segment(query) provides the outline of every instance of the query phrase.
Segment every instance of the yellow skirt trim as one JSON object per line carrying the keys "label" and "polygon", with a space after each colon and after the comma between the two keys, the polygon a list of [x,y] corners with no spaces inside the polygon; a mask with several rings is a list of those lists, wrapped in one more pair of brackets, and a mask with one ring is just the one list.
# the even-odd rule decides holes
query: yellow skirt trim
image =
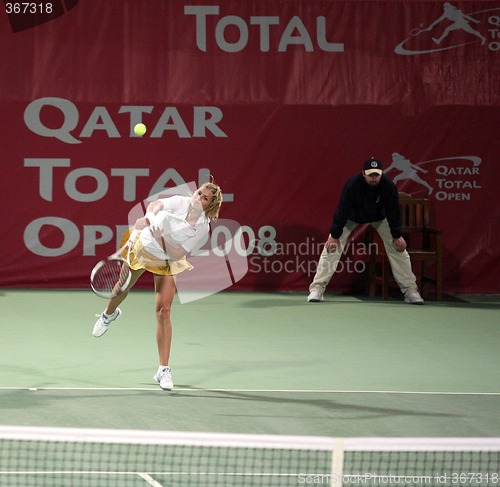
{"label": "yellow skirt trim", "polygon": [[[161,275],[165,275],[169,276],[178,274],[187,270],[192,270],[193,266],[188,262],[185,256],[177,261],[160,259],[147,251],[144,247],[140,239],[140,232],[139,230],[130,250],[129,260],[130,268],[134,270],[144,269],[154,274]],[[133,229],[129,228],[122,236],[120,247],[125,245]],[[122,253],[122,257],[127,258],[128,252],[126,248]]]}

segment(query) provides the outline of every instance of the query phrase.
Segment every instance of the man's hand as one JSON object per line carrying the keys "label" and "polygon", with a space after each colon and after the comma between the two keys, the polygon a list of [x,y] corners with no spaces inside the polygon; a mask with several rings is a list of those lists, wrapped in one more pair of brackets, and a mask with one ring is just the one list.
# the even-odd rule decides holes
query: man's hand
{"label": "man's hand", "polygon": [[402,252],[407,248],[407,244],[404,238],[401,235],[401,237],[393,239],[393,244],[395,248],[398,252]]}
{"label": "man's hand", "polygon": [[325,242],[325,247],[326,251],[331,253],[340,250],[340,244],[339,239],[333,238],[330,234],[329,236],[326,243]]}

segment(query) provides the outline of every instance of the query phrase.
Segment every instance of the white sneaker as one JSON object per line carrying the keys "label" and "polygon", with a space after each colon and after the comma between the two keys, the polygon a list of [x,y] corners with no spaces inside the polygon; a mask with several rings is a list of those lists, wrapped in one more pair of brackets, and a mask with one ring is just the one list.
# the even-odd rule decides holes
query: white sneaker
{"label": "white sneaker", "polygon": [[158,372],[154,375],[154,379],[159,383],[161,389],[171,391],[174,386],[170,367],[164,367],[158,370]]}
{"label": "white sneaker", "polygon": [[121,314],[121,311],[118,307],[112,314],[108,316],[103,311],[101,315],[97,315],[99,318],[95,324],[92,333],[94,337],[99,337],[103,335],[108,329],[110,325],[114,320],[118,319]]}
{"label": "white sneaker", "polygon": [[311,291],[307,299],[308,302],[318,302],[323,301],[323,292],[319,290],[315,290]]}
{"label": "white sneaker", "polygon": [[424,301],[418,291],[414,290],[413,291],[409,291],[405,293],[405,297],[404,299],[405,303],[412,304],[416,304],[420,305],[424,303]]}

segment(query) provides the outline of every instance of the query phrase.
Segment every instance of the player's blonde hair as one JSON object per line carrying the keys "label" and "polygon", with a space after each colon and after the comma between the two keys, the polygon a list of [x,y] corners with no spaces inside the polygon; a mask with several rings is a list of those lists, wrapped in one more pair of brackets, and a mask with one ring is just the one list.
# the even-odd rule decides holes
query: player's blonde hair
{"label": "player's blonde hair", "polygon": [[221,188],[217,185],[213,181],[202,184],[201,188],[206,188],[210,190],[212,194],[212,200],[205,210],[205,215],[208,219],[213,220],[217,220],[222,203],[223,199]]}

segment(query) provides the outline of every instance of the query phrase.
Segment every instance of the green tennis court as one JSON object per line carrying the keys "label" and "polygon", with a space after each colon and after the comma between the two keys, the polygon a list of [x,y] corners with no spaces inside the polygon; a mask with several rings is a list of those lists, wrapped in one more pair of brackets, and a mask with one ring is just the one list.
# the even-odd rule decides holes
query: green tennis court
{"label": "green tennis court", "polygon": [[126,429],[255,434],[300,435],[342,437],[500,437],[499,324],[500,299],[495,296],[456,296],[443,302],[428,302],[423,306],[411,306],[395,299],[388,301],[332,294],[322,303],[307,303],[305,294],[269,293],[221,293],[187,304],[173,304],[174,337],[172,367],[176,388],[172,393],[162,391],[153,380],[157,365],[152,292],[133,291],[122,307],[124,314],[99,340],[91,335],[93,322],[105,303],[88,291],[3,290],[0,295],[2,338],[0,345],[2,368],[0,384],[1,425]]}
{"label": "green tennis court", "polygon": [[307,303],[302,294],[222,293],[187,304],[175,303],[173,312],[174,334],[172,365],[176,388],[172,393],[161,391],[152,378],[157,367],[152,291],[133,291],[123,306],[124,315],[103,337],[96,339],[90,334],[96,315],[105,303],[88,291],[2,291],[1,296],[2,321],[1,360],[2,424],[160,429],[198,431],[349,436],[440,436],[500,436],[499,325],[500,300],[494,297],[465,297],[446,302],[409,306],[397,300],[385,302],[332,294],[324,303]]}

